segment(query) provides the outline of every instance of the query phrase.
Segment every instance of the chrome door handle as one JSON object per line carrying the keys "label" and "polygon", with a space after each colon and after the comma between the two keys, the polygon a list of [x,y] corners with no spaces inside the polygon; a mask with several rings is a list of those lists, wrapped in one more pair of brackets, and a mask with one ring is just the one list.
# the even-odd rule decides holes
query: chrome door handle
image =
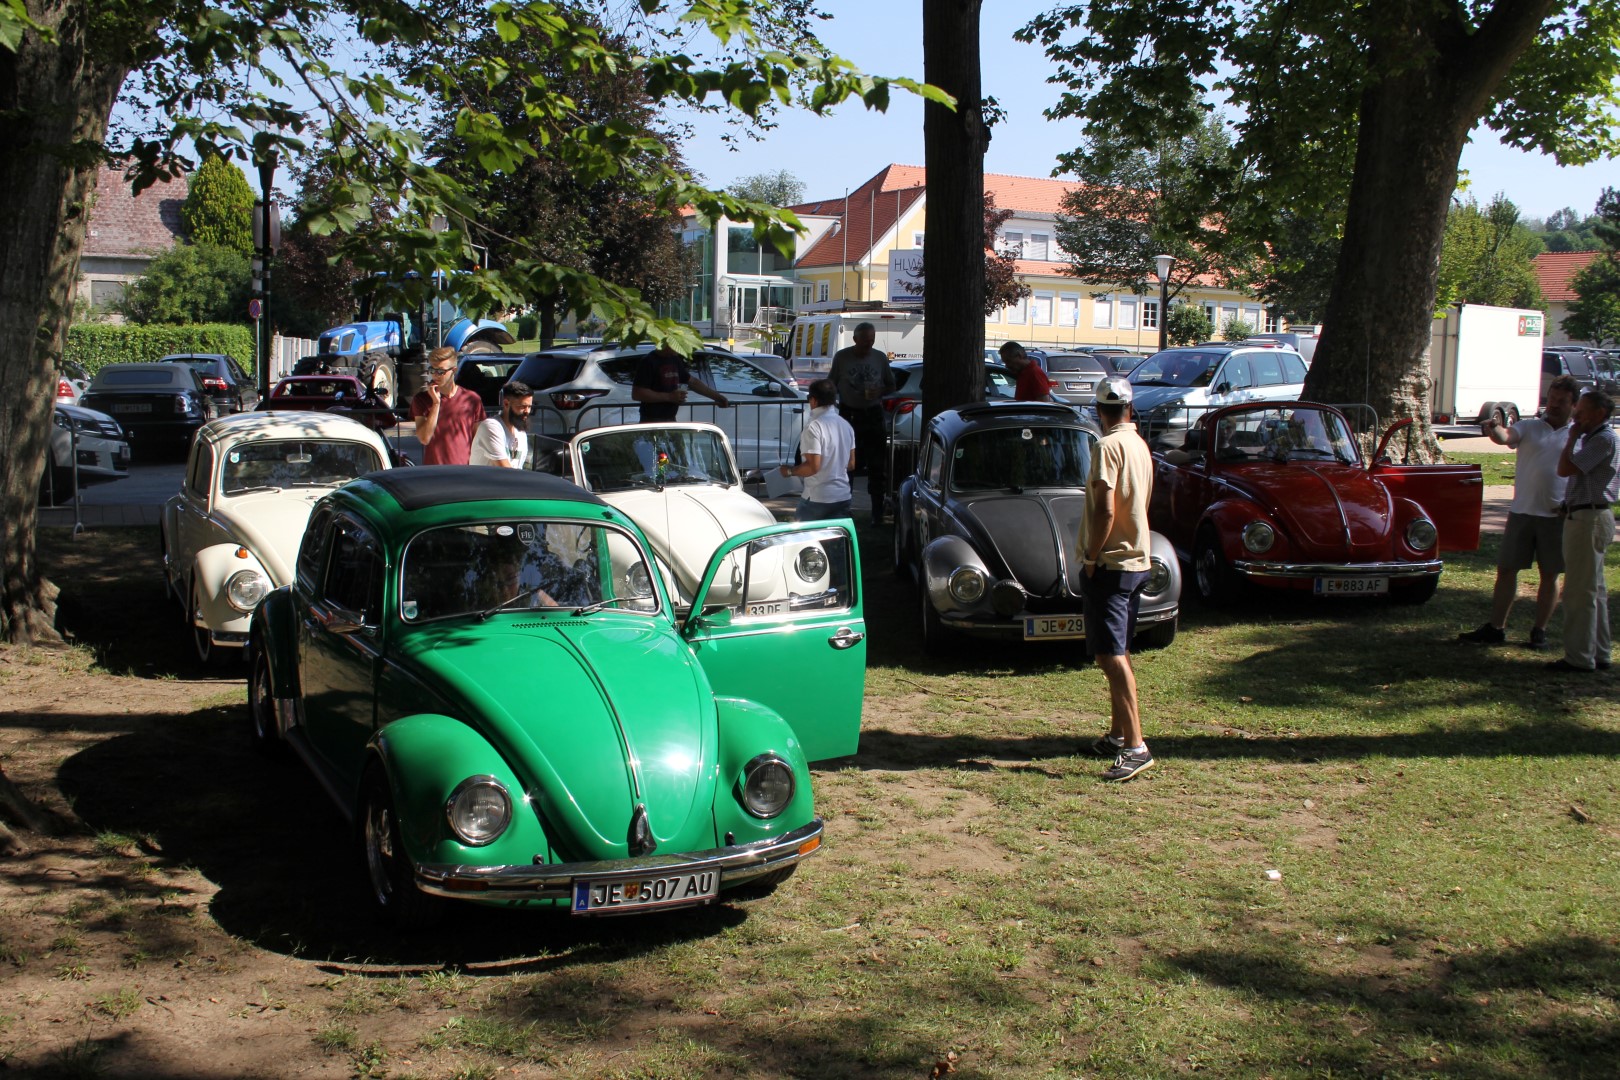
{"label": "chrome door handle", "polygon": [[856,632],[847,627],[841,627],[833,636],[828,639],[828,643],[837,650],[845,650],[859,643],[864,640],[864,633]]}

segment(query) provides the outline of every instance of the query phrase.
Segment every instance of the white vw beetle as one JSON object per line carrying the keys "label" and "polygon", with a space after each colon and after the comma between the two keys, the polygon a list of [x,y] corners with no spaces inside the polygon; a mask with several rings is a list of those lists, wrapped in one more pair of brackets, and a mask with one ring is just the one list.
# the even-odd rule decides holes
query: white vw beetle
{"label": "white vw beetle", "polygon": [[240,654],[247,641],[251,612],[268,591],[291,582],[294,561],[314,502],[330,490],[360,475],[391,466],[389,447],[379,434],[355,420],[323,412],[243,412],[203,424],[192,442],[181,491],[166,502],[160,525],[165,590],[180,601],[200,659],[206,662]]}

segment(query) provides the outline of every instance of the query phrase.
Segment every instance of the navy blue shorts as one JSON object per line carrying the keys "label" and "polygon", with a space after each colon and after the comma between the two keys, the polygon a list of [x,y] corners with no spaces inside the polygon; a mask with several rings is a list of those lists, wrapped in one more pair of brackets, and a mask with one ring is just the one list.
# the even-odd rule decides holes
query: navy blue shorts
{"label": "navy blue shorts", "polygon": [[1150,571],[1124,571],[1098,567],[1090,577],[1084,577],[1084,622],[1088,656],[1128,656],[1135,629],[1140,597],[1150,577]]}

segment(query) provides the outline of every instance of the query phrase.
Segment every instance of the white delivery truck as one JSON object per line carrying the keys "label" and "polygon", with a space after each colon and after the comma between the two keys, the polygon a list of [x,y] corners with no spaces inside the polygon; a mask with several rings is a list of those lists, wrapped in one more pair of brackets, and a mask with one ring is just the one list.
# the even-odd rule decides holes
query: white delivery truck
{"label": "white delivery truck", "polygon": [[790,370],[801,389],[817,379],[826,377],[834,355],[841,349],[854,345],[854,328],[869,321],[875,329],[874,348],[888,355],[891,360],[921,359],[923,354],[923,316],[920,312],[882,308],[805,313],[797,316],[788,334]]}
{"label": "white delivery truck", "polygon": [[1535,413],[1539,402],[1542,346],[1545,318],[1542,311],[1469,304],[1451,306],[1432,322],[1430,356],[1431,387],[1430,402],[1434,424],[1472,424],[1493,417],[1504,424]]}

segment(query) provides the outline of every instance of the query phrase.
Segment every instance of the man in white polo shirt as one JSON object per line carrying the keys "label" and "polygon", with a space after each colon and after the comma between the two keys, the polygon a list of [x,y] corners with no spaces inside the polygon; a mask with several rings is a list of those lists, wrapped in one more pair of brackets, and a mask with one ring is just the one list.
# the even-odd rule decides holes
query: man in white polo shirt
{"label": "man in white polo shirt", "polygon": [[800,464],[780,466],[781,475],[802,477],[804,481],[803,495],[795,513],[795,521],[813,521],[850,516],[852,496],[849,474],[855,464],[855,434],[851,425],[841,417],[836,404],[837,387],[829,378],[811,383],[808,394],[812,408],[799,444]]}

